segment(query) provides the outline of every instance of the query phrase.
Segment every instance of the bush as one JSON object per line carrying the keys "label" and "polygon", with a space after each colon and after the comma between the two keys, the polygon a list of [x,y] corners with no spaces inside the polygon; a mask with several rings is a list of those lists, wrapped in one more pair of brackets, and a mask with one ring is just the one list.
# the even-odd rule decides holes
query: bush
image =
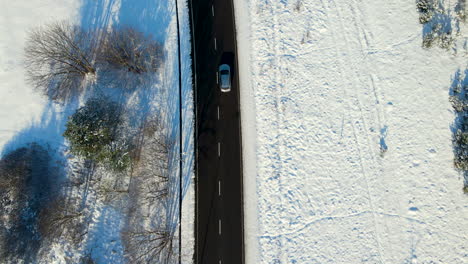
{"label": "bush", "polygon": [[70,151],[74,154],[107,166],[111,169],[118,171],[124,171],[130,164],[129,149],[129,145],[119,139],[118,134],[118,127],[122,122],[120,115],[120,108],[118,104],[107,99],[102,99],[94,98],[89,100],[85,105],[77,110],[69,119],[66,126],[66,130],[63,135],[70,143]]}
{"label": "bush", "polygon": [[156,72],[162,59],[162,49],[160,45],[149,36],[146,36],[141,32],[129,27],[112,27],[105,35],[98,57],[99,61],[108,65],[112,68],[119,69],[124,69],[129,72],[137,74],[140,74],[148,72]]}
{"label": "bush", "polygon": [[460,170],[468,170],[468,157],[464,156],[456,156],[454,160],[454,164],[455,168],[459,169]]}
{"label": "bush", "polygon": [[428,23],[432,18],[434,14],[434,4],[432,0],[418,0],[416,4],[417,9],[420,15],[419,18],[420,23],[423,24]]}
{"label": "bush", "polygon": [[468,132],[463,132],[459,129],[454,135],[453,140],[455,157],[454,158],[454,165],[457,169],[464,170],[468,170]]}
{"label": "bush", "polygon": [[423,41],[422,46],[427,49],[432,47],[437,44],[440,48],[447,49],[447,50],[451,48],[455,39],[452,36],[452,32],[449,30],[444,29],[442,24],[434,24],[431,29],[431,31],[426,34],[423,38]]}
{"label": "bush", "polygon": [[466,101],[464,100],[459,99],[457,96],[450,96],[449,99],[450,103],[451,101],[452,106],[456,112],[460,113],[461,112],[468,110],[468,106]]}
{"label": "bush", "polygon": [[450,89],[450,93],[449,100],[452,104],[453,107],[456,112],[456,116],[455,123],[453,127],[455,130],[452,137],[454,158],[454,167],[463,174],[464,180],[463,192],[468,194],[468,95],[468,79],[467,70],[464,71],[464,75],[460,69],[455,74]]}
{"label": "bush", "polygon": [[123,171],[132,164],[133,159],[131,153],[129,145],[123,142],[117,141],[113,142],[105,148],[103,149],[102,156],[102,160],[100,160],[110,168],[116,171]]}

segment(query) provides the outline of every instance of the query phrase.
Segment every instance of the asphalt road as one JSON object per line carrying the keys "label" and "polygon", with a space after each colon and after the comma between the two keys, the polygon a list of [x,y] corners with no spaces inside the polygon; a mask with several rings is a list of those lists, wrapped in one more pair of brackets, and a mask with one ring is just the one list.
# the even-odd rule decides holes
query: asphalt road
{"label": "asphalt road", "polygon": [[[196,224],[196,263],[203,264],[244,264],[243,225],[242,172],[239,96],[235,32],[232,0],[192,0],[191,2],[194,36],[197,96],[196,100],[197,108],[197,125],[198,129],[197,144],[198,157],[197,161]],[[224,63],[230,64],[232,73],[232,90],[227,93],[221,93],[217,83],[217,76],[218,66]]]}

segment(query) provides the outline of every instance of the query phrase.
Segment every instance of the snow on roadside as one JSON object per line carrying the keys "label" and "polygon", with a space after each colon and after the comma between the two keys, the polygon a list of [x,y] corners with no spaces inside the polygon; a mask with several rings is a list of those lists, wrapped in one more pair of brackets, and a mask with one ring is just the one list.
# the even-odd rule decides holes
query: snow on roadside
{"label": "snow on roadside", "polygon": [[181,260],[183,264],[193,263],[193,259],[195,246],[194,242],[195,234],[195,204],[194,167],[195,163],[194,140],[194,103],[192,81],[191,43],[188,2],[185,0],[179,0],[178,4],[180,24],[179,26],[181,41],[181,53],[182,93],[182,103],[183,107],[182,114],[182,135],[183,171],[182,188],[183,192],[182,209],[182,217],[180,221],[182,226],[182,232],[181,236],[182,242]]}
{"label": "snow on roadside", "polygon": [[244,246],[246,263],[259,263],[258,246],[258,225],[257,220],[259,216],[258,206],[258,199],[256,191],[257,186],[257,182],[256,178],[257,174],[256,133],[256,108],[254,84],[251,74],[253,66],[252,62],[253,58],[251,52],[251,42],[252,34],[250,26],[251,22],[250,14],[245,10],[250,10],[251,6],[247,1],[241,0],[235,0],[234,5],[237,45],[237,49],[239,69],[239,84],[241,120],[242,138],[243,174],[244,183],[243,187],[244,215]]}
{"label": "snow on roadside", "polygon": [[[466,50],[460,47],[456,55],[439,48],[421,49],[422,31],[414,1],[313,1],[235,0],[241,84],[241,103],[244,157],[244,176],[245,230],[247,263],[463,263],[466,259],[467,236],[464,228],[468,223],[467,196],[462,193],[463,179],[454,169],[450,127],[455,117],[448,99],[451,80],[457,70],[466,68]],[[467,34],[465,25],[460,35],[462,40]]]}

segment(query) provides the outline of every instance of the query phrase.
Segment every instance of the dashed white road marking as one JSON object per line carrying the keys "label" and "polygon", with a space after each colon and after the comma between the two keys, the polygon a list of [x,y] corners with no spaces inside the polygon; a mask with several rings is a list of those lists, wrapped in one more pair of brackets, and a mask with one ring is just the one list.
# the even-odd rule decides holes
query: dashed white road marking
{"label": "dashed white road marking", "polygon": [[219,121],[220,117],[220,109],[218,105],[217,107],[217,118]]}
{"label": "dashed white road marking", "polygon": [[212,16],[214,16],[214,6],[212,4]]}
{"label": "dashed white road marking", "polygon": [[218,184],[218,195],[221,196],[221,182],[219,179]]}
{"label": "dashed white road marking", "polygon": [[219,84],[219,75],[218,74],[220,73],[216,72],[216,83]]}
{"label": "dashed white road marking", "polygon": [[220,142],[218,142],[218,157],[220,157],[220,146],[221,148]]}
{"label": "dashed white road marking", "polygon": [[215,36],[214,41],[215,50],[217,50],[217,41]]}
{"label": "dashed white road marking", "polygon": [[219,219],[219,229],[218,232],[219,230],[219,235],[221,235],[221,219]]}

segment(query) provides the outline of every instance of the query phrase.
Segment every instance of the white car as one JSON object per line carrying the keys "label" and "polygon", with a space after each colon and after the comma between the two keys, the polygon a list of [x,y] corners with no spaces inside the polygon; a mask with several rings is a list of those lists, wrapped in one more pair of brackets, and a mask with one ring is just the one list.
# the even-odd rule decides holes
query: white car
{"label": "white car", "polygon": [[227,64],[223,64],[219,66],[219,84],[221,92],[229,92],[231,89],[231,73],[230,66]]}

